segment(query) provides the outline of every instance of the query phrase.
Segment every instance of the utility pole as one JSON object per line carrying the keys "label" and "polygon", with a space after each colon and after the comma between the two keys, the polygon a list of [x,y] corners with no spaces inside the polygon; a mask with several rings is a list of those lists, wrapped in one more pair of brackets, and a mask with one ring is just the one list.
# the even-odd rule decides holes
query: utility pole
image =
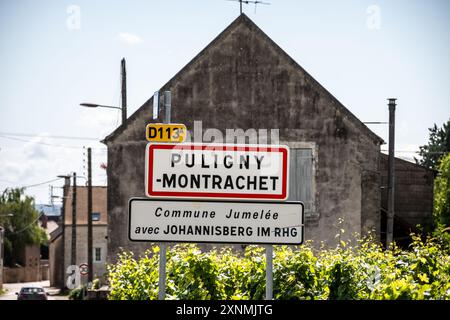
{"label": "utility pole", "polygon": [[389,249],[393,241],[393,233],[395,209],[394,204],[395,206],[395,119],[396,99],[390,97],[388,107],[389,105],[389,146],[388,169],[388,211],[387,215],[386,238],[386,248]]}
{"label": "utility pole", "polygon": [[62,289],[63,288],[65,287],[65,253],[66,252],[65,247],[65,235],[66,213],[66,201],[68,194],[68,193],[70,186],[70,175],[65,175],[67,176],[59,176],[64,178],[63,195],[62,199],[61,218],[62,243],[62,254],[61,273],[61,277],[60,275],[61,283],[60,285]]}
{"label": "utility pole", "polygon": [[127,118],[127,103],[126,84],[126,64],[125,59],[124,57],[121,61],[121,97],[122,101],[121,105],[122,113],[122,124],[124,124]]}
{"label": "utility pole", "polygon": [[87,202],[88,208],[87,212],[88,216],[88,283],[93,282],[93,236],[92,213],[92,165],[91,152],[91,148],[87,148],[88,164],[88,177],[87,186],[88,190],[87,197]]}
{"label": "utility pole", "polygon": [[73,179],[72,200],[72,233],[71,254],[71,265],[76,265],[76,224],[77,200],[76,195],[77,197],[77,194],[76,173],[74,171],[73,175]]}

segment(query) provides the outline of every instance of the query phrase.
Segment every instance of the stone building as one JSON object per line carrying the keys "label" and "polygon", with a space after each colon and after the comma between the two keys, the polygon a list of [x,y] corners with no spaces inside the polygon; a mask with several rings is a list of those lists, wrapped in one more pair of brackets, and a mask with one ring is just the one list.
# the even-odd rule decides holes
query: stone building
{"label": "stone building", "polygon": [[[425,231],[430,231],[433,223],[432,219],[434,186],[434,179],[437,173],[436,171],[427,168],[395,157],[395,199],[394,236],[397,244],[403,245],[408,244],[411,232],[420,232],[416,225],[420,225]],[[382,199],[381,212],[381,242],[385,241],[386,222],[388,203],[388,190],[386,187],[388,184],[388,155],[381,154],[380,170],[381,172],[381,189]]]}
{"label": "stone building", "polygon": [[3,282],[6,283],[29,282],[48,280],[47,276],[48,272],[48,268],[41,263],[40,252],[40,246],[36,244],[29,244],[31,245],[26,245],[23,249],[15,253],[18,264],[17,266],[7,267],[3,267]]}
{"label": "stone building", "polygon": [[[50,236],[49,254],[50,272],[50,280],[51,286],[63,287],[67,278],[66,270],[72,263],[72,195],[74,195],[70,186],[64,206],[65,212],[63,215],[64,219],[64,229],[60,224],[59,228],[52,232]],[[93,227],[93,268],[94,278],[102,278],[106,271],[107,239],[107,228],[108,224],[107,207],[107,188],[100,186],[92,186],[93,198],[93,209],[92,213]],[[83,186],[77,186],[76,229],[76,238],[75,242],[76,246],[75,265],[79,266],[88,262],[88,223],[87,200],[87,187]],[[81,275],[81,283],[87,283],[87,275]]]}
{"label": "stone building", "polygon": [[[333,244],[338,228],[346,229],[346,235],[374,230],[379,237],[380,231],[380,210],[381,200],[379,164],[381,139],[369,129],[249,19],[243,13],[159,90],[172,92],[172,122],[183,123],[192,131],[195,121],[201,121],[203,134],[209,128],[214,128],[224,133],[228,129],[242,128],[244,132],[248,129],[279,129],[279,142],[291,148],[289,200],[302,200],[307,204],[305,238]],[[108,260],[113,261],[121,247],[137,253],[142,252],[148,245],[128,241],[127,237],[128,201],[130,197],[145,196],[144,187],[145,164],[144,159],[146,142],[145,133],[146,123],[163,121],[162,117],[152,120],[152,97],[118,128],[103,141],[108,146]],[[340,217],[344,220],[343,225],[337,226]],[[225,141],[232,144],[237,141]]]}

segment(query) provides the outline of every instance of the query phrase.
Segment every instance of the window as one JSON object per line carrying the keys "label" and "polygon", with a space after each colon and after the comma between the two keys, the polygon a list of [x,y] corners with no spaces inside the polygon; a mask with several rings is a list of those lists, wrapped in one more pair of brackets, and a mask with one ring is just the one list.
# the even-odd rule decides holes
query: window
{"label": "window", "polygon": [[304,143],[299,148],[295,142],[294,146],[290,146],[290,159],[289,178],[289,195],[288,200],[293,201],[303,201],[305,208],[305,216],[310,216],[316,213],[315,204],[315,190],[314,171],[315,173],[314,164],[314,146],[308,147],[308,144]]}
{"label": "window", "polygon": [[94,262],[100,262],[102,261],[101,252],[101,248],[94,248]]}
{"label": "window", "polygon": [[100,212],[92,212],[92,221],[100,221]]}

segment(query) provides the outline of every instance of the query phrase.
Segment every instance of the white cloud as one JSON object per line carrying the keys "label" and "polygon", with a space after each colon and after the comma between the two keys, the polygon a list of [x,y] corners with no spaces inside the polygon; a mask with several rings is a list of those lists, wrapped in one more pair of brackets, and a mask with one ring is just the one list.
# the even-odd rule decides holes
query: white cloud
{"label": "white cloud", "polygon": [[45,138],[48,136],[48,133],[44,133],[37,135],[34,137],[28,142],[23,146],[23,152],[25,156],[27,156],[28,159],[32,158],[33,159],[44,159],[48,157],[47,148],[41,144],[39,143],[48,143]]}
{"label": "white cloud", "polygon": [[138,35],[130,33],[124,32],[122,32],[118,34],[118,38],[120,42],[121,42],[128,45],[134,45],[138,44],[142,42],[142,40]]}
{"label": "white cloud", "polygon": [[[55,179],[57,175],[70,173],[76,171],[78,176],[82,176],[86,174],[86,161],[85,151],[81,148],[58,147],[59,145],[70,146],[80,145],[81,142],[77,141],[54,140],[45,137],[49,134],[45,133],[34,137],[28,142],[21,142],[13,141],[5,143],[0,153],[0,193],[7,187],[16,187],[30,185]],[[93,185],[104,185],[106,182],[105,171],[100,168],[100,163],[107,162],[107,155],[105,151],[105,146],[97,142],[92,141],[85,145],[93,147]],[[31,195],[35,197],[37,203],[49,203],[49,184],[58,187],[62,186],[63,179],[49,183],[25,189],[26,195]],[[55,194],[60,195],[62,189],[56,187],[54,190]],[[78,185],[85,185],[85,179],[79,178]],[[45,145],[41,143],[47,143],[52,145]]]}

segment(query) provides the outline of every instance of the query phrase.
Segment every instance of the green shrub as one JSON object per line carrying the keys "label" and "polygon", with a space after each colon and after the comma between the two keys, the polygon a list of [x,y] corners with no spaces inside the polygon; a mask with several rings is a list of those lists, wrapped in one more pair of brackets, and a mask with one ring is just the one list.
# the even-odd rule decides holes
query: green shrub
{"label": "green shrub", "polygon": [[91,289],[96,290],[100,289],[100,279],[97,278],[93,280],[92,283]]}
{"label": "green shrub", "polygon": [[[274,298],[282,300],[297,299],[450,299],[450,258],[448,244],[439,239],[431,238],[422,239],[413,235],[413,242],[409,250],[401,250],[397,247],[387,251],[369,237],[357,240],[354,244],[342,242],[336,248],[315,250],[310,242],[300,246],[274,246]],[[202,252],[195,244],[181,244],[169,248],[167,255],[167,280],[166,299],[265,299],[265,261],[264,248],[260,246],[248,246],[244,252],[238,253],[227,247],[217,250]],[[118,263],[108,266],[111,291],[108,298],[138,300],[157,299],[158,287],[159,247],[154,246],[141,257],[134,257],[132,253],[123,252],[118,257]]]}
{"label": "green shrub", "polygon": [[84,286],[80,286],[82,287],[76,288],[74,289],[69,292],[69,299],[72,300],[83,300],[85,295],[86,287]]}

